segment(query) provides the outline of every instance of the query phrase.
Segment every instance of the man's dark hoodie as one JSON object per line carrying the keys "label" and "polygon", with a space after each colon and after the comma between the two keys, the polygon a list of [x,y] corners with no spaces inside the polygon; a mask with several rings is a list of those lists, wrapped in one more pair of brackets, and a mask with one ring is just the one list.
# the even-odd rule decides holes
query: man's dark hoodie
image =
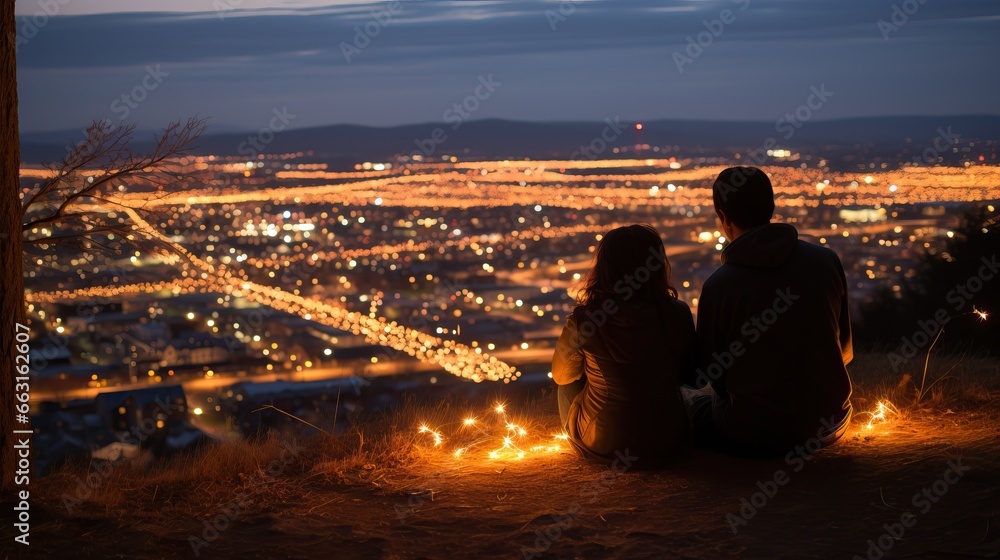
{"label": "man's dark hoodie", "polygon": [[722,434],[733,442],[753,447],[779,447],[804,441],[850,415],[851,384],[845,365],[853,358],[845,273],[834,251],[799,240],[794,226],[777,223],[754,228],[737,237],[722,253],[722,266],[706,281],[698,306],[697,331],[702,358],[696,383],[710,382],[718,396],[728,400],[728,411],[715,419]]}

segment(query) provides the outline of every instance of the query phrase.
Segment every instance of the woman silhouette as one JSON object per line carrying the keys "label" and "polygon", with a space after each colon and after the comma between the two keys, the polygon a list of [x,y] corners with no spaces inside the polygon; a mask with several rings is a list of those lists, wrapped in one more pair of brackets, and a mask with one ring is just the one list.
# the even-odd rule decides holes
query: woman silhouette
{"label": "woman silhouette", "polygon": [[679,390],[680,380],[694,360],[694,323],[689,307],[677,299],[677,293],[670,283],[670,268],[660,236],[651,226],[637,224],[614,229],[602,238],[597,248],[593,266],[585,280],[576,308],[569,318],[558,341],[552,365],[552,377],[557,384],[560,416],[571,442],[580,454],[593,461],[609,463],[628,455],[631,468],[636,465],[646,468],[662,465],[677,456],[690,440],[688,417]]}

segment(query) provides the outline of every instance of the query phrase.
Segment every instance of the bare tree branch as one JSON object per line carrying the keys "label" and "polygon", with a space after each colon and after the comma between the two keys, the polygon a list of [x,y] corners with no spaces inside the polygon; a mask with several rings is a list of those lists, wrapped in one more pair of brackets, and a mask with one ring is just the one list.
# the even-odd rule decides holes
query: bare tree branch
{"label": "bare tree branch", "polygon": [[88,217],[99,217],[104,214],[100,212],[88,211],[90,212],[73,212],[60,215],[52,215],[37,219],[22,225],[22,232],[27,232],[44,225],[61,221],[67,221],[77,219],[82,219]]}
{"label": "bare tree branch", "polygon": [[[93,236],[100,233],[114,234],[134,242],[137,238],[123,219],[109,220],[108,213],[80,207],[85,201],[146,212],[145,206],[149,200],[167,196],[169,187],[184,179],[184,172],[174,168],[180,165],[176,160],[192,149],[194,141],[205,131],[206,119],[191,118],[184,122],[171,122],[156,139],[152,149],[136,155],[130,147],[135,126],[131,124],[112,127],[106,122],[96,121],[87,130],[87,137],[53,169],[54,175],[23,200],[21,221],[25,244],[34,246],[67,245],[108,247]],[[150,196],[133,206],[115,198],[112,193],[137,190]],[[32,238],[29,233],[43,226],[50,230],[46,236]],[[80,238],[77,244],[72,238]]]}
{"label": "bare tree branch", "polygon": [[132,233],[120,227],[108,226],[100,226],[80,232],[75,232],[63,235],[49,236],[30,239],[25,239],[21,242],[26,245],[54,245],[65,244],[65,240],[76,238],[92,237],[93,234],[102,233],[112,233],[119,234],[122,238]]}
{"label": "bare tree branch", "polygon": [[66,156],[53,177],[44,184],[33,194],[27,199],[23,205],[24,210],[65,182],[81,169],[98,164],[112,152],[121,151],[124,142],[130,140],[135,127],[134,124],[120,126],[115,129],[110,129],[105,121],[94,121],[86,131],[87,138],[77,146],[75,150]]}

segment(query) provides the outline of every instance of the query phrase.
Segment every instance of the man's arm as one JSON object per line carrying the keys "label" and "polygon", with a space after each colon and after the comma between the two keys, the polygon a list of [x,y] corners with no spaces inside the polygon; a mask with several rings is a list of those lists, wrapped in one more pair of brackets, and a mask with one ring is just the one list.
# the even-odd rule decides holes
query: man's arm
{"label": "man's arm", "polygon": [[583,354],[580,344],[575,316],[571,314],[567,320],[566,324],[557,342],[552,364],[552,379],[559,385],[566,385],[578,380],[583,377]]}

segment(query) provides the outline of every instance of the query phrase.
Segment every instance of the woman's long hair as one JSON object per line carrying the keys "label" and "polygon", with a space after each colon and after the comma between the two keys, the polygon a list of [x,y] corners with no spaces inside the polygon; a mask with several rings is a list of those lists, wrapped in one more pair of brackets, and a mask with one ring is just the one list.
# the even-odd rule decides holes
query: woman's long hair
{"label": "woman's long hair", "polygon": [[676,299],[678,295],[670,280],[671,270],[662,241],[658,233],[652,226],[645,224],[634,224],[610,230],[600,241],[595,254],[594,264],[585,279],[578,300],[579,305],[584,307],[601,306],[606,299],[613,299],[620,302],[635,300],[656,300],[667,297]]}

